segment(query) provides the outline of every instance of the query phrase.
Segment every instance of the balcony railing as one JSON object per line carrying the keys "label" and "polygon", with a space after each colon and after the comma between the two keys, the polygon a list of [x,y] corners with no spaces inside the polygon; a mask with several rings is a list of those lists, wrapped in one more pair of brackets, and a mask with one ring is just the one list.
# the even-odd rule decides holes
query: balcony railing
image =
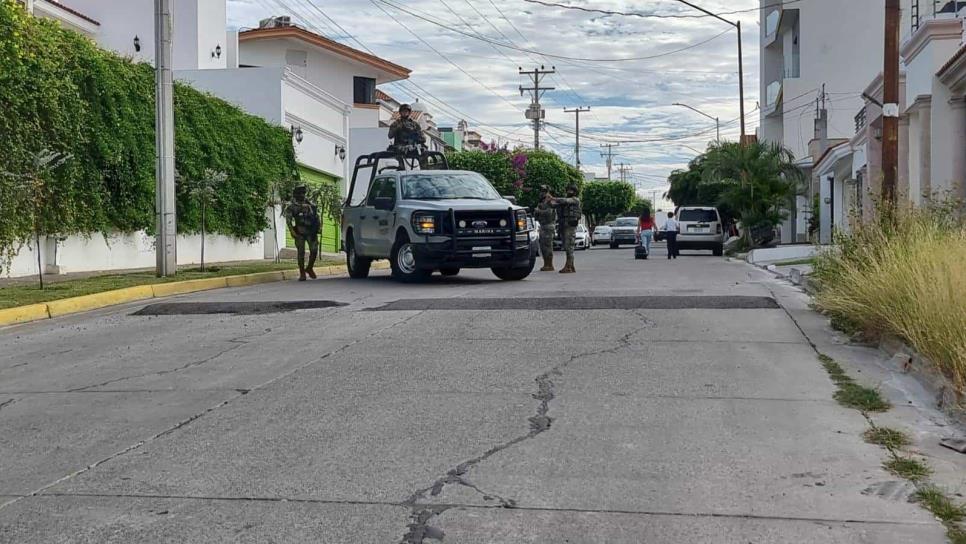
{"label": "balcony railing", "polygon": [[914,32],[919,29],[924,21],[931,18],[955,16],[959,13],[960,9],[966,8],[966,0],[912,0],[910,12],[912,31]]}

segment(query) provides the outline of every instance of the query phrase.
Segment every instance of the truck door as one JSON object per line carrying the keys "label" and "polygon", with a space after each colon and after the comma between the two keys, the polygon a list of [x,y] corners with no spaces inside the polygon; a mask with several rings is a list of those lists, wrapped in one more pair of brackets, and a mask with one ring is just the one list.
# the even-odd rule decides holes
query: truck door
{"label": "truck door", "polygon": [[375,257],[388,257],[393,241],[392,236],[392,229],[394,225],[396,194],[396,185],[394,177],[388,176],[380,176],[375,179],[367,197],[366,205],[360,219],[365,255]]}

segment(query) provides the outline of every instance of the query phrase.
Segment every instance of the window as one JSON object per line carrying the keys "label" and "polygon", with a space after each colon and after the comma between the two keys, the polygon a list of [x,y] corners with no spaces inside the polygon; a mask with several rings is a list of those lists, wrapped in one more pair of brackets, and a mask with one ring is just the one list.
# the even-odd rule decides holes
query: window
{"label": "window", "polygon": [[616,223],[616,226],[621,227],[638,227],[638,218],[619,218]]}
{"label": "window", "polygon": [[388,177],[381,177],[375,179],[369,192],[367,205],[373,206],[377,198],[391,198],[395,201],[395,182],[394,178]]}
{"label": "window", "polygon": [[353,101],[357,104],[376,104],[375,96],[376,80],[373,78],[360,77],[356,76],[354,79],[354,96]]}
{"label": "window", "polygon": [[679,215],[679,221],[686,222],[700,222],[704,223],[711,222],[718,222],[718,215],[715,209],[683,209]]}
{"label": "window", "polygon": [[479,200],[497,200],[501,197],[485,178],[475,173],[449,173],[445,174],[412,174],[402,177],[402,198],[409,200],[433,200],[456,199]]}

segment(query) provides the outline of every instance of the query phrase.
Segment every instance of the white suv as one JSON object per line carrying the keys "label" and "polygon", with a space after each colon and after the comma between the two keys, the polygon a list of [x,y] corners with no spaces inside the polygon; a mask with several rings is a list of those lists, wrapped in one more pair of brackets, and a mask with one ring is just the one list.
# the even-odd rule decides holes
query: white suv
{"label": "white suv", "polygon": [[727,236],[718,210],[713,207],[681,207],[676,214],[680,229],[677,239],[677,245],[679,249],[696,249],[711,250],[715,256],[721,256],[723,252],[723,246]]}

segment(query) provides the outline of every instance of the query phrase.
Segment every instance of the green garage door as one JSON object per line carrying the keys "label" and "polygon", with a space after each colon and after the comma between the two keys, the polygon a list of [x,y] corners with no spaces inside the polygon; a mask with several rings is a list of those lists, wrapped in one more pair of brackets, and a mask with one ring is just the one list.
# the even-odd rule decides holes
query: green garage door
{"label": "green garage door", "polygon": [[[322,224],[321,241],[321,251],[330,252],[336,252],[340,251],[340,226],[330,217],[326,214],[322,212],[321,217]],[[317,187],[324,183],[340,183],[339,178],[299,165],[299,169],[301,180],[310,187]],[[286,231],[286,246],[290,248],[294,248],[294,241],[290,233]]]}

